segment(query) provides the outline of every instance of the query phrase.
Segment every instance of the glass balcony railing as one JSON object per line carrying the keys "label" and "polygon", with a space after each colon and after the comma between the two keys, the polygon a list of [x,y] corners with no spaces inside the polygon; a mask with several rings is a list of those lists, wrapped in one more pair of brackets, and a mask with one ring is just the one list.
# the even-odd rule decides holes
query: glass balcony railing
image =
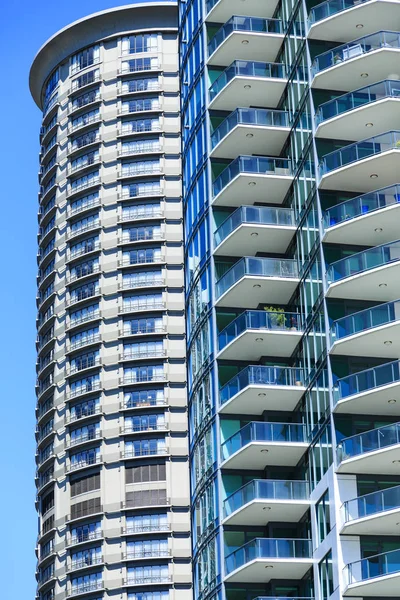
{"label": "glass balcony railing", "polygon": [[320,177],[332,171],[361,160],[394,149],[400,150],[400,131],[392,131],[358,142],[346,146],[339,150],[336,150],[323,156],[320,162],[319,169],[319,173]]}
{"label": "glass balcony railing", "polygon": [[223,242],[231,233],[243,224],[254,224],[275,226],[288,227],[296,227],[296,218],[293,210],[288,208],[280,208],[257,206],[242,206],[229,215],[216,231],[214,235],[215,245],[217,246]]}
{"label": "glass balcony railing", "polygon": [[249,482],[225,499],[224,504],[224,516],[226,517],[247,504],[254,500],[309,500],[309,487],[307,481],[266,480],[258,479]]}
{"label": "glass balcony railing", "polygon": [[256,538],[242,546],[227,556],[225,560],[227,574],[232,572],[248,563],[257,559],[310,559],[312,555],[312,551],[311,540],[305,539],[287,539],[265,538]]}
{"label": "glass balcony railing", "polygon": [[338,462],[363,454],[376,451],[385,448],[396,445],[400,443],[400,422],[398,422],[361,433],[341,440],[337,447],[338,457]]}
{"label": "glass balcony railing", "polygon": [[332,16],[338,13],[354,7],[358,5],[368,1],[369,0],[328,0],[313,7],[310,12],[309,17],[309,24],[311,25],[317,22]]}
{"label": "glass balcony railing", "polygon": [[339,115],[386,98],[400,98],[400,82],[395,80],[385,80],[373,85],[364,87],[352,92],[345,94],[334,99],[319,105],[316,114],[316,125],[333,118]]}
{"label": "glass balcony railing", "polygon": [[257,33],[262,33],[283,34],[283,24],[280,19],[240,16],[233,16],[219,29],[208,45],[208,55],[211,56],[216,49],[224,42],[229,35],[235,31],[239,31]]}
{"label": "glass balcony railing", "polygon": [[324,227],[326,229],[335,225],[387,207],[396,204],[400,203],[400,185],[394,185],[372,192],[364,194],[341,203],[324,212]]}
{"label": "glass balcony railing", "polygon": [[356,39],[346,44],[340,45],[333,49],[316,56],[313,63],[312,70],[314,76],[318,73],[333,66],[337,65],[372,51],[387,47],[388,48],[400,48],[400,33],[393,31],[382,31]]}
{"label": "glass balcony railing", "polygon": [[277,175],[289,176],[293,174],[293,170],[291,160],[286,158],[259,157],[255,156],[240,156],[227,166],[215,180],[213,184],[213,194],[215,198],[234,178],[241,174],[268,175]]}
{"label": "glass balcony railing", "polygon": [[[347,585],[360,582],[366,580],[396,573],[400,573],[400,549],[398,549],[368,557],[358,561],[346,565],[344,569],[345,578]],[[397,590],[394,583],[394,591]]]}
{"label": "glass balcony railing", "polygon": [[221,405],[227,402],[242,390],[251,385],[290,386],[305,386],[305,375],[302,369],[293,367],[267,366],[254,365],[246,367],[221,388],[220,393],[220,403]]}
{"label": "glass balcony railing", "polygon": [[217,127],[211,136],[211,144],[214,149],[220,141],[231,131],[238,125],[248,125],[270,127],[289,127],[289,117],[288,112],[280,110],[261,109],[249,108],[237,108]]}
{"label": "glass balcony railing", "polygon": [[250,61],[236,60],[229,67],[228,66],[214,82],[209,89],[210,95],[210,100],[213,100],[230,81],[236,77],[242,77],[283,79],[287,78],[286,66],[282,63],[269,63]]}
{"label": "glass balcony railing", "polygon": [[334,396],[336,404],[340,400],[346,399],[347,397],[365,392],[400,381],[400,361],[396,360],[376,367],[370,368],[337,380],[335,387]]}
{"label": "glass balcony railing", "polygon": [[399,485],[382,490],[379,490],[350,500],[344,503],[345,518],[345,522],[366,517],[395,509],[400,509],[400,485]]}
{"label": "glass balcony railing", "polygon": [[280,259],[261,257],[244,257],[234,264],[216,283],[216,295],[219,299],[225,292],[239,281],[246,276],[276,278],[282,278],[297,279],[299,276],[298,262],[294,259]]}
{"label": "glass balcony railing", "polygon": [[298,313],[286,312],[258,311],[246,311],[241,314],[222,330],[218,337],[218,347],[220,351],[246,330],[258,330],[265,329],[273,331],[301,331],[301,317]]}
{"label": "glass balcony railing", "polygon": [[331,343],[338,340],[384,325],[394,322],[400,319],[400,300],[396,300],[367,309],[358,312],[335,321],[331,329]]}
{"label": "glass balcony railing", "polygon": [[250,422],[233,435],[226,440],[221,446],[222,454],[222,459],[226,460],[236,452],[253,442],[261,442],[304,443],[307,441],[305,425],[301,423],[286,423],[264,422]]}
{"label": "glass balcony railing", "polygon": [[334,262],[329,267],[327,271],[327,281],[328,285],[346,278],[386,265],[400,261],[400,240],[371,248]]}

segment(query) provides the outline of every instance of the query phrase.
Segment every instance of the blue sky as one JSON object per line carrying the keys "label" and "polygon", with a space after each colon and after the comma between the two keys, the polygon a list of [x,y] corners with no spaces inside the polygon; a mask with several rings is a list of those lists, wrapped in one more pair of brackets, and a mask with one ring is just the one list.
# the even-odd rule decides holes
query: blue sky
{"label": "blue sky", "polygon": [[121,5],[121,2],[94,0],[70,0],[62,4],[48,0],[11,2],[7,0],[2,5],[2,16],[0,24],[0,48],[2,59],[0,110],[2,115],[0,152],[2,188],[0,230],[0,265],[1,283],[0,306],[0,363],[2,419],[0,441],[0,506],[2,543],[0,547],[1,594],[3,600],[33,600],[35,596],[35,543],[37,532],[37,520],[34,504],[35,495],[34,480],[35,461],[34,418],[35,397],[34,392],[35,375],[36,257],[38,166],[40,112],[31,99],[28,87],[28,74],[32,59],[43,42],[59,29],[73,21],[94,12]]}

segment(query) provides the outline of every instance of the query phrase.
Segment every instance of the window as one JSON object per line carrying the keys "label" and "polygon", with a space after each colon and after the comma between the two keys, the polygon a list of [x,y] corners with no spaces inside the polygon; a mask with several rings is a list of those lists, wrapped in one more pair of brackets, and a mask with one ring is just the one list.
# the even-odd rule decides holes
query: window
{"label": "window", "polygon": [[122,73],[130,73],[142,71],[156,70],[160,68],[159,58],[155,57],[149,57],[147,58],[139,58],[128,60],[122,61]]}
{"label": "window", "polygon": [[79,443],[99,438],[100,427],[100,423],[94,423],[92,424],[86,425],[82,427],[77,428],[71,431],[70,436],[70,445],[72,446]]}
{"label": "window", "polygon": [[72,470],[94,464],[98,463],[100,460],[100,448],[93,448],[81,451],[71,455],[70,458],[70,467]]}
{"label": "window", "polygon": [[126,392],[124,395],[124,404],[126,408],[143,407],[150,406],[165,405],[165,397],[163,389],[153,389],[151,390],[141,390],[130,392]]}
{"label": "window", "polygon": [[99,285],[98,281],[95,282],[91,282],[70,291],[70,303],[72,304],[77,302],[94,296],[99,293]]}
{"label": "window", "polygon": [[144,249],[134,250],[123,252],[122,257],[122,262],[123,266],[140,264],[157,263],[162,261],[162,251],[160,247],[156,248],[148,248]]}
{"label": "window", "polygon": [[136,559],[152,557],[164,557],[168,556],[168,541],[165,539],[150,539],[146,540],[139,540],[127,543],[127,559]]}
{"label": "window", "polygon": [[158,117],[153,118],[135,119],[130,121],[126,121],[122,122],[121,127],[121,133],[123,134],[140,133],[154,131],[160,131],[161,129],[160,121]]}
{"label": "window", "polygon": [[71,75],[82,69],[94,64],[98,63],[100,60],[100,49],[99,45],[97,45],[86,49],[72,56],[71,61]]}
{"label": "window", "polygon": [[46,514],[50,509],[54,507],[54,491],[52,491],[44,497],[42,498],[41,503],[41,510],[42,516]]}
{"label": "window", "polygon": [[316,504],[316,515],[318,527],[319,537],[319,542],[322,542],[331,530],[330,514],[329,501],[329,490],[327,490]]}
{"label": "window", "polygon": [[100,115],[100,112],[98,108],[93,110],[82,114],[78,116],[72,120],[71,125],[72,130],[76,129],[80,127],[97,121]]}
{"label": "window", "polygon": [[88,230],[98,226],[99,224],[99,218],[98,214],[94,214],[74,222],[71,225],[70,231],[72,235],[87,231]]}
{"label": "window", "polygon": [[95,498],[83,501],[75,504],[71,506],[71,519],[78,518],[96,513],[101,511],[101,507],[100,498]]}
{"label": "window", "polygon": [[40,544],[40,559],[42,560],[47,556],[53,552],[54,548],[54,538],[51,538],[49,541],[44,544]]}
{"label": "window", "polygon": [[99,89],[95,89],[85,93],[73,99],[72,104],[72,109],[78,109],[91,103],[94,102],[100,98],[100,93]]}
{"label": "window", "polygon": [[[153,203],[139,205],[141,204],[123,207],[122,214],[122,220],[133,220],[143,218],[148,218],[162,216],[162,211],[160,202]],[[133,197],[139,195],[145,195],[146,191],[150,195],[152,195],[152,190],[156,189],[160,190],[154,186],[160,184],[151,183],[151,187],[139,187],[140,184],[128,186],[123,186],[123,194],[127,197]]]}
{"label": "window", "polygon": [[77,333],[71,336],[70,343],[71,349],[79,348],[81,346],[98,341],[99,337],[99,327],[88,329]]}
{"label": "window", "polygon": [[152,430],[156,431],[165,428],[165,414],[163,413],[156,414],[141,415],[126,417],[124,421],[125,425],[124,429],[126,433],[129,432],[135,432]]}
{"label": "window", "polygon": [[82,477],[78,479],[71,481],[70,488],[70,493],[71,497],[95,490],[100,489],[100,473],[86,477]]}
{"label": "window", "polygon": [[70,398],[93,390],[98,390],[100,383],[100,376],[97,372],[97,374],[88,376],[82,379],[75,381],[71,382],[70,387]]}
{"label": "window", "polygon": [[100,151],[96,150],[81,156],[71,161],[71,172],[72,172],[90,165],[93,164],[99,160],[99,152]]}
{"label": "window", "polygon": [[143,241],[154,240],[161,239],[161,226],[143,226],[141,227],[133,227],[128,229],[124,229],[122,233],[122,241],[126,243],[130,242]]}
{"label": "window", "polygon": [[143,78],[130,80],[126,80],[122,82],[122,93],[131,93],[149,91],[156,91],[160,89],[160,87],[157,76],[153,78]]}
{"label": "window", "polygon": [[42,584],[50,579],[54,576],[55,568],[54,566],[54,562],[51,563],[46,567],[42,569],[39,569],[39,580],[41,584]]}
{"label": "window", "polygon": [[161,150],[161,147],[159,138],[153,138],[155,139],[143,140],[136,140],[122,143],[121,154],[123,155],[136,154],[158,152]]}
{"label": "window", "polygon": [[122,53],[123,55],[136,53],[158,51],[158,36],[155,32],[154,34],[143,34],[131,35],[131,36],[122,38]]}
{"label": "window", "polygon": [[71,192],[77,192],[90,186],[99,183],[100,179],[99,178],[99,170],[96,170],[76,179],[71,182]]}
{"label": "window", "polygon": [[126,483],[140,483],[158,481],[166,481],[166,467],[165,463],[162,464],[137,466],[137,467],[126,468],[125,472],[126,474]]}
{"label": "window", "polygon": [[59,80],[59,71],[57,68],[50,76],[47,80],[46,84],[44,88],[44,104],[48,103],[49,100],[55,90],[58,86]]}
{"label": "window", "polygon": [[90,548],[71,553],[71,568],[75,569],[82,568],[86,566],[94,565],[98,564],[102,562],[102,549],[100,545],[96,547]]}
{"label": "window", "polygon": [[90,399],[84,402],[75,405],[71,407],[70,412],[70,421],[72,422],[81,418],[95,414],[99,412],[100,405],[100,401],[99,397],[94,399]]}
{"label": "window", "polygon": [[148,358],[164,356],[164,350],[162,341],[147,341],[145,342],[136,343],[128,344],[124,344],[123,351],[123,356],[124,360],[133,360],[141,358]]}
{"label": "window", "polygon": [[99,80],[100,76],[100,69],[95,69],[85,73],[79,77],[73,80],[71,86],[72,91],[74,91]]}
{"label": "window", "polygon": [[86,146],[99,140],[99,133],[98,129],[87,132],[84,134],[73,139],[71,148],[73,151]]}
{"label": "window", "polygon": [[156,439],[152,439],[144,440],[137,440],[125,442],[125,457],[149,456],[163,454],[167,453],[165,438],[160,438]]}
{"label": "window", "polygon": [[132,288],[146,286],[150,287],[157,285],[163,285],[164,281],[161,270],[155,270],[153,271],[142,271],[135,273],[127,273],[123,274],[123,288]]}
{"label": "window", "polygon": [[75,357],[70,360],[70,373],[78,372],[84,369],[91,367],[95,365],[99,362],[99,358],[100,354],[98,350],[94,350],[96,351],[89,352]]}
{"label": "window", "polygon": [[146,294],[126,296],[123,299],[123,312],[133,311],[147,309],[158,309],[163,308],[162,294],[161,293],[157,294]]}
{"label": "window", "polygon": [[131,567],[127,569],[128,579],[128,584],[137,584],[144,585],[149,583],[153,583],[168,582],[169,578],[168,573],[168,565],[144,565],[146,566]]}
{"label": "window", "polygon": [[167,504],[166,489],[154,489],[150,490],[143,490],[128,492],[126,494],[126,505],[129,507],[154,506],[162,506]]}
{"label": "window", "polygon": [[51,516],[43,522],[42,531],[42,535],[46,533],[52,529],[54,527],[55,519],[54,515]]}
{"label": "window", "polygon": [[79,256],[99,249],[99,236],[94,236],[96,237],[91,237],[84,240],[76,243],[70,246],[70,258],[74,258]]}
{"label": "window", "polygon": [[136,383],[141,382],[160,381],[164,380],[164,369],[163,365],[150,365],[152,366],[134,367],[128,367],[124,369],[124,379],[125,383]]}
{"label": "window", "polygon": [[78,264],[74,266],[70,269],[69,280],[72,281],[91,274],[96,273],[99,269],[99,261],[97,257],[96,259],[92,259]]}
{"label": "window", "polygon": [[70,534],[70,541],[71,545],[95,539],[97,539],[102,535],[101,526],[101,521],[97,521],[89,524],[80,525],[71,529]]}
{"label": "window", "polygon": [[48,151],[56,145],[57,141],[57,135],[55,134],[48,142],[46,145],[43,149],[43,155],[47,154]]}
{"label": "window", "polygon": [[326,600],[330,597],[334,590],[333,582],[332,561],[332,554],[330,550],[318,565],[319,569],[320,586],[321,590],[321,596],[322,600]]}
{"label": "window", "polygon": [[102,574],[103,573],[99,572],[73,578],[71,580],[71,585],[72,593],[76,594],[81,593],[97,590],[103,588],[102,578]]}
{"label": "window", "polygon": [[148,160],[146,161],[138,161],[127,163],[122,164],[122,175],[125,176],[146,175],[160,172],[160,160]]}
{"label": "window", "polygon": [[146,533],[154,531],[168,531],[168,518],[166,513],[161,513],[157,514],[139,515],[135,516],[126,518],[126,533]]}
{"label": "window", "polygon": [[160,108],[159,98],[157,96],[149,98],[129,100],[122,102],[121,113],[132,113],[136,112],[156,110]]}
{"label": "window", "polygon": [[[99,304],[95,304],[88,306],[70,313],[70,323],[74,325],[78,325],[85,322],[90,320],[99,316]],[[71,342],[72,344],[72,337]],[[98,328],[97,331],[98,333]]]}
{"label": "window", "polygon": [[169,600],[169,591],[156,591],[148,591],[140,592],[128,593],[128,600]]}
{"label": "window", "polygon": [[99,192],[97,191],[77,199],[70,203],[69,208],[69,214],[72,215],[90,207],[95,206],[99,203]]}

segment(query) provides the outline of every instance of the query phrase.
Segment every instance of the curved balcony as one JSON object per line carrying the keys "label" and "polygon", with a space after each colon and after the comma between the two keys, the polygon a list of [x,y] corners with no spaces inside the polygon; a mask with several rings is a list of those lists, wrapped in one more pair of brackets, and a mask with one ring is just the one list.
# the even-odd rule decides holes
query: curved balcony
{"label": "curved balcony", "polygon": [[310,504],[308,483],[303,481],[267,480],[257,479],[250,481],[225,499],[223,512],[225,525],[260,526],[264,526],[269,522],[298,522],[308,509]]}
{"label": "curved balcony", "polygon": [[256,308],[260,303],[287,304],[295,291],[300,279],[297,261],[293,259],[280,259],[259,257],[244,257],[233,265],[216,283],[216,305],[222,307]]}
{"label": "curved balcony", "polygon": [[397,179],[397,175],[400,169],[400,131],[390,131],[384,134],[349,145],[325,155],[321,159],[319,169],[319,188],[326,190],[343,190],[357,192],[367,192],[374,191],[378,182],[384,187],[394,185]]}
{"label": "curved balcony", "polygon": [[250,108],[237,108],[215,129],[211,137],[212,150],[210,154],[211,158],[228,158],[235,159],[240,155],[263,154],[280,155],[290,131],[288,111]]}
{"label": "curved balcony", "polygon": [[400,550],[394,550],[365,558],[346,565],[344,571],[345,579],[347,586],[344,592],[344,596],[354,596],[373,597],[397,597],[400,581]]}
{"label": "curved balcony", "polygon": [[221,449],[223,468],[232,469],[248,469],[252,470],[263,469],[266,465],[285,466],[295,466],[303,455],[308,447],[305,425],[300,423],[286,423],[250,422],[222,443]]}
{"label": "curved balcony", "polygon": [[209,92],[210,101],[209,108],[215,110],[234,110],[239,106],[245,107],[256,106],[268,106],[272,108],[276,108],[288,82],[286,68],[283,63],[271,63],[240,60],[236,60],[226,68],[210,87]]}
{"label": "curved balcony", "polygon": [[398,524],[400,515],[400,485],[377,491],[350,500],[344,503],[343,507],[344,513],[344,524],[342,529],[342,533],[353,535],[394,535],[398,536],[399,532]]}
{"label": "curved balcony", "polygon": [[326,274],[328,287],[326,297],[345,299],[372,300],[381,301],[392,301],[400,297],[400,240],[365,250],[330,264]]}
{"label": "curved balcony", "polygon": [[400,23],[398,12],[398,6],[396,0],[328,0],[313,7],[310,12],[308,38],[336,42],[346,42],[352,39],[361,24],[364,35],[370,34],[385,28],[388,24],[397,25],[394,29],[399,29]]}
{"label": "curved balcony", "polygon": [[263,356],[290,357],[301,339],[303,331],[301,317],[298,313],[261,311],[245,311],[237,317],[218,334],[218,358],[226,360],[245,360],[258,361]]}
{"label": "curved balcony", "polygon": [[400,422],[370,430],[353,436],[342,439],[337,447],[338,467],[337,471],[341,473],[366,474],[375,474],[398,475],[400,458]]}
{"label": "curved balcony", "polygon": [[265,583],[272,579],[293,580],[302,579],[313,564],[311,539],[290,539],[257,538],[240,547],[225,558],[225,582],[256,583]]}
{"label": "curved balcony", "polygon": [[225,22],[208,44],[208,65],[229,66],[235,58],[240,56],[242,60],[274,61],[282,44],[284,37],[284,29],[282,20],[276,19],[234,15]]}
{"label": "curved balcony", "polygon": [[315,57],[312,68],[313,74],[312,88],[342,91],[352,91],[367,79],[369,84],[377,83],[382,80],[382,74],[397,73],[400,54],[400,33],[393,31],[380,31],[373,34],[356,39],[348,43],[336,47]]}
{"label": "curved balcony", "polygon": [[336,413],[354,414],[363,415],[398,415],[399,411],[397,402],[400,402],[400,361],[396,360],[388,363],[359,372],[337,380],[334,391],[334,395],[335,405],[334,409]]}
{"label": "curved balcony", "polygon": [[296,218],[293,210],[288,208],[279,208],[255,206],[242,206],[229,215],[216,231],[214,235],[215,250],[213,255],[240,256],[253,256],[261,250],[264,252],[285,253],[296,231]]}
{"label": "curved balcony", "polygon": [[260,414],[265,410],[274,410],[278,405],[282,411],[293,411],[306,389],[305,375],[302,369],[287,367],[253,365],[245,368],[223,386],[220,391],[220,413],[229,414],[241,414],[245,415]]}
{"label": "curved balcony", "polygon": [[397,238],[399,230],[398,225],[400,202],[400,186],[399,184],[362,195],[334,206],[325,212],[324,219],[324,241],[328,243],[346,244],[350,238],[354,245],[364,245],[367,238],[382,243],[389,242]]}
{"label": "curved balcony", "polygon": [[242,206],[244,197],[249,205],[258,202],[267,202],[273,204],[281,204],[290,188],[294,178],[291,160],[286,158],[261,157],[257,156],[239,156],[223,170],[213,183],[213,206]]}
{"label": "curved balcony", "polygon": [[[212,22],[225,23],[233,14],[241,14],[243,11],[243,0],[207,0],[206,5],[207,14],[205,20]],[[246,0],[246,13],[258,17],[271,17],[275,12],[278,2],[277,0],[263,0],[263,2],[259,2],[259,0]]]}
{"label": "curved balcony", "polygon": [[367,86],[333,99],[320,105],[316,113],[316,137],[354,141],[364,139],[366,127],[371,128],[376,136],[391,129],[393,123],[396,123],[400,102],[400,82],[395,80],[386,80],[373,85]]}
{"label": "curved balcony", "polygon": [[390,358],[400,356],[400,300],[369,308],[334,321],[331,331],[331,354],[336,354],[350,356],[360,356]]}

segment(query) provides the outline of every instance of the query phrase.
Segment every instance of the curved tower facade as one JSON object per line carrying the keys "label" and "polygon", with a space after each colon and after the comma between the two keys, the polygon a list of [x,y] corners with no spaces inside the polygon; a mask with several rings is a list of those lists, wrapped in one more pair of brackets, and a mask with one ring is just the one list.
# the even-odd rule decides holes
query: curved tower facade
{"label": "curved tower facade", "polygon": [[61,30],[42,47],[34,60],[30,76],[31,93],[43,114],[40,142],[37,328],[37,507],[39,515],[37,596],[40,600],[117,598],[123,600],[185,600],[191,593],[190,536],[183,273],[177,11],[176,3],[164,2],[132,5],[92,15]]}

